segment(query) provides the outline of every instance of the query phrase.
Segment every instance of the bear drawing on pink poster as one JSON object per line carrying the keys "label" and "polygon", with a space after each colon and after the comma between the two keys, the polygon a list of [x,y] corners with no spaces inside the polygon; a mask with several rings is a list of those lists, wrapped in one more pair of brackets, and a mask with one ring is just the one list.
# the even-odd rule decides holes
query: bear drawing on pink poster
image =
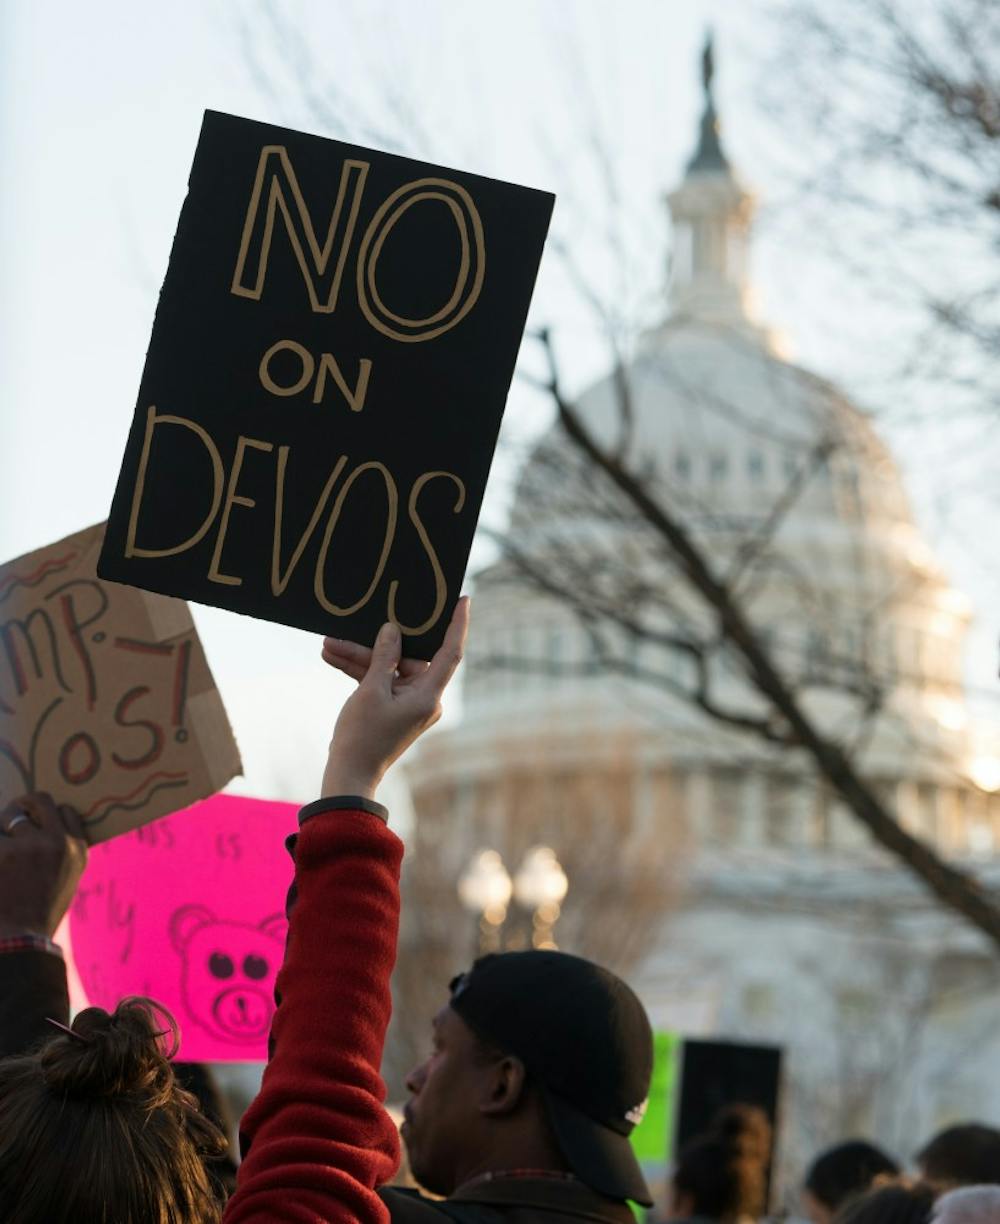
{"label": "bear drawing on pink poster", "polygon": [[182,998],[189,1017],[214,1036],[233,1042],[257,1042],[268,1033],[274,1010],[274,981],[283,956],[288,921],[283,914],[272,914],[256,925],[219,918],[204,905],[190,904],[173,911],[169,924],[170,940],[182,962],[181,985]]}

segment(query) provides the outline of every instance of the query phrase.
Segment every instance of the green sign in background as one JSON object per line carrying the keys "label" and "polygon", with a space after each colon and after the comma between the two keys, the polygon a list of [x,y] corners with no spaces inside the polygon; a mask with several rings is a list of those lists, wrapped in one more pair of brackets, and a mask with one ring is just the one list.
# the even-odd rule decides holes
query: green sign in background
{"label": "green sign in background", "polygon": [[632,1133],[631,1138],[634,1150],[639,1160],[664,1164],[670,1159],[672,1148],[674,1112],[674,1093],[678,1080],[680,1056],[683,1043],[682,1037],[677,1033],[657,1032],[654,1036],[654,1060],[647,1111],[642,1121]]}

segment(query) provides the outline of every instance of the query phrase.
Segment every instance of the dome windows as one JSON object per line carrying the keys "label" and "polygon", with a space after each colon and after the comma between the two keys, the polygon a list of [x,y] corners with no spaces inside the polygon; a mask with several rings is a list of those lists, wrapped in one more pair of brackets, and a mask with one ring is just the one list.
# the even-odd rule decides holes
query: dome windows
{"label": "dome windows", "polygon": [[[707,481],[714,486],[720,486],[735,478],[736,483],[759,487],[765,485],[769,479],[776,480],[784,486],[802,476],[802,458],[791,451],[782,451],[775,455],[769,455],[766,448],[752,443],[749,448],[731,452],[717,448],[697,456],[687,449],[677,449],[670,460],[673,478],[684,483]],[[831,484],[831,473],[825,464],[818,477]]]}

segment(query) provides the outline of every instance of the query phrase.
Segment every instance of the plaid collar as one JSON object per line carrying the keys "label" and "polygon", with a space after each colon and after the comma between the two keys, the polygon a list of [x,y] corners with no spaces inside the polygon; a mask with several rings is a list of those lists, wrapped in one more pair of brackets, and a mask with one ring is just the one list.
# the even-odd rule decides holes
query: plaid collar
{"label": "plaid collar", "polygon": [[572,1173],[567,1171],[525,1168],[517,1169],[488,1171],[476,1176],[467,1182],[460,1188],[463,1192],[468,1189],[484,1184],[500,1180],[525,1179],[538,1179],[568,1182],[576,1182],[580,1180]]}
{"label": "plaid collar", "polygon": [[35,933],[25,933],[14,936],[0,938],[0,955],[11,952],[26,950],[36,950],[50,953],[63,959],[63,951],[53,940],[43,935]]}

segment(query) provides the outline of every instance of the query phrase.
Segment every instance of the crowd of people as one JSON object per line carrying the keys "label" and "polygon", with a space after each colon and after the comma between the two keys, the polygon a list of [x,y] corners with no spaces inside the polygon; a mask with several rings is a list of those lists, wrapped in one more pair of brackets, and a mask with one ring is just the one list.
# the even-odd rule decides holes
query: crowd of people
{"label": "crowd of people", "polygon": [[[442,988],[442,1006],[430,1022],[430,1054],[407,1078],[408,1099],[400,1132],[386,1111],[379,1069],[391,1007],[389,983],[397,948],[401,846],[375,793],[388,767],[439,717],[442,694],[461,659],[469,620],[468,600],[461,600],[440,651],[429,664],[402,658],[399,629],[385,625],[372,649],[327,638],[323,658],[359,682],[337,718],[319,798],[300,811],[298,831],[286,842],[295,867],[287,904],[289,926],[262,1088],[240,1123],[240,1161],[232,1159],[205,1069],[175,1062],[179,1034],[172,1018],[150,998],[123,998],[111,1013],[91,1006],[70,1020],[65,965],[52,939],[86,863],[86,847],[77,813],[44,794],[22,795],[0,815],[0,1219],[8,1224],[194,1224],[299,1221],[507,1224],[632,1221],[635,1203],[659,1220],[744,1222],[765,1217],[771,1169],[771,1122],[758,1108],[734,1103],[676,1156],[669,1203],[655,1205],[629,1139],[645,1108],[653,1065],[652,1031],[641,1002],[620,977],[566,953],[538,950],[487,955]],[[866,1141],[843,1142],[815,1159],[802,1187],[803,1211],[817,1224],[1000,1223],[1000,1131],[971,1123],[938,1134],[918,1155],[918,1173],[907,1179],[893,1159]],[[392,1186],[402,1135],[418,1190]]]}
{"label": "crowd of people", "polygon": [[[801,1212],[813,1224],[995,1224],[1000,1221],[1000,1130],[976,1122],[951,1126],[934,1137],[915,1157],[916,1168],[910,1176],[893,1157],[868,1140],[855,1139],[841,1142],[820,1153],[810,1164],[800,1190]],[[746,1222],[765,1218],[771,1153],[771,1127],[765,1113],[753,1106],[733,1105],[722,1110],[711,1129],[681,1149],[672,1176],[672,1204],[662,1221],[706,1222],[711,1221]]]}

